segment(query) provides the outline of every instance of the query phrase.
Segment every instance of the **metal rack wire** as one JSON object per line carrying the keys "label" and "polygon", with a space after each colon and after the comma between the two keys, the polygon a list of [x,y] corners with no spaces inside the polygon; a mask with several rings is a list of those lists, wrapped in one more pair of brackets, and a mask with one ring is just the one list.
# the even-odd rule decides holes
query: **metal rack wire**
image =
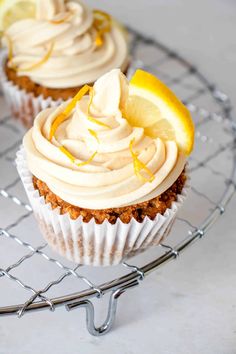
{"label": "metal rack wire", "polygon": [[[194,155],[189,159],[193,186],[185,208],[178,218],[171,234],[168,239],[169,244],[162,245],[124,262],[118,267],[100,269],[99,278],[96,272],[96,279],[101,279],[98,286],[92,279],[97,269],[72,264],[52,253],[37,231],[31,208],[27,203],[26,198],[14,165],[15,153],[21,142],[23,129],[10,117],[2,97],[0,97],[1,106],[0,121],[0,164],[1,168],[0,183],[0,296],[0,316],[13,315],[20,317],[30,311],[49,309],[53,311],[59,306],[65,306],[68,311],[82,306],[86,308],[88,331],[93,335],[100,335],[108,332],[114,322],[118,298],[127,290],[139,285],[146,275],[168,261],[177,257],[191,244],[205,235],[208,230],[226,210],[228,204],[236,189],[236,125],[231,116],[232,108],[229,98],[202,75],[196,67],[162,44],[129,29],[132,42],[132,62],[130,74],[138,67],[154,72],[178,94],[192,113],[196,127],[196,145]],[[94,324],[94,309],[91,298],[100,298],[108,293],[110,297],[107,318],[102,326],[96,328]],[[217,187],[213,190],[206,181],[210,178]],[[13,297],[9,299],[9,293],[12,288]],[[34,273],[34,279],[27,279]],[[41,283],[47,284],[41,287]]]}

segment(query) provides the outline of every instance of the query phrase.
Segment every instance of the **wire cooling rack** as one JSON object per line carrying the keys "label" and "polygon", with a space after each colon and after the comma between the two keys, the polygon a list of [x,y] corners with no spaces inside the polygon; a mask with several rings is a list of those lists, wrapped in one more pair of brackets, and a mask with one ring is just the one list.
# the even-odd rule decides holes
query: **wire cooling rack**
{"label": "wire cooling rack", "polygon": [[[168,261],[175,258],[188,246],[205,235],[208,230],[226,210],[228,204],[236,189],[235,171],[236,167],[236,151],[235,147],[236,125],[231,116],[232,109],[229,98],[199,72],[196,67],[165,46],[130,29],[132,57],[130,76],[136,68],[141,67],[155,74],[172,88],[183,101],[191,112],[196,126],[196,141],[195,150],[190,159],[190,167],[192,186],[189,196],[165,244],[158,246],[115,267],[95,268],[76,265],[53,253],[43,240],[38,230],[15,167],[14,158],[24,133],[23,128],[11,118],[2,97],[0,97],[1,108],[0,117],[0,264],[0,316],[13,315],[20,317],[30,311],[47,309],[54,311],[59,306],[64,306],[69,310],[81,307],[86,307],[87,327],[91,335],[100,335],[109,331],[115,319],[116,307],[119,296],[129,289],[139,285],[146,275]],[[91,299],[104,297],[108,293],[110,297],[106,321],[99,327],[94,326],[94,307]]]}

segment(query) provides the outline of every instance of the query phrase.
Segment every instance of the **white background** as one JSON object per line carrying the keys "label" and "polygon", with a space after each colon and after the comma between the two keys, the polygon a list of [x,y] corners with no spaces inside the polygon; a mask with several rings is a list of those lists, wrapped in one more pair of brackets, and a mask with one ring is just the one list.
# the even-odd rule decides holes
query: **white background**
{"label": "white background", "polygon": [[[82,353],[147,354],[236,354],[236,221],[235,217],[236,201],[230,202],[229,211],[209,233],[203,241],[195,244],[176,262],[172,262],[150,275],[140,287],[129,292],[120,299],[116,324],[112,332],[103,337],[98,338],[90,337],[85,328],[85,319],[83,310],[66,313],[64,309],[59,309],[53,314],[46,312],[25,315],[20,321],[14,317],[0,318],[0,354],[67,354]],[[236,102],[235,80],[236,74],[236,0],[127,0],[91,1],[87,3],[97,8],[102,8],[113,14],[122,21],[137,29],[158,39],[176,50],[196,65],[206,75],[231,97],[235,106]]]}

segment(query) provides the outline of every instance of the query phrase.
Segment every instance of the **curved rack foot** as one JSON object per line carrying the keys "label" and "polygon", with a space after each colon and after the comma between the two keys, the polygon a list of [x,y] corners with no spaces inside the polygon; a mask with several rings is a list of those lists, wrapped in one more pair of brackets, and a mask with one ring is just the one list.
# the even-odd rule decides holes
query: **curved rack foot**
{"label": "curved rack foot", "polygon": [[94,306],[90,300],[84,300],[76,302],[66,305],[68,311],[82,307],[86,308],[86,322],[87,328],[90,334],[94,336],[100,336],[108,332],[111,328],[114,322],[116,314],[118,299],[125,291],[138,285],[140,281],[136,280],[123,286],[115,290],[111,293],[109,302],[108,311],[107,317],[105,321],[100,327],[96,327],[94,323]]}

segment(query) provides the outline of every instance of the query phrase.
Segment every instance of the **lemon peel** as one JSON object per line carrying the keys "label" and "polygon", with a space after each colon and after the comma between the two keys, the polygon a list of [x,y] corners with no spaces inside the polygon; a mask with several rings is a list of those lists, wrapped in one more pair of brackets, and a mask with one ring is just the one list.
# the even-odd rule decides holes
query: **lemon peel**
{"label": "lemon peel", "polygon": [[73,98],[70,102],[66,107],[63,112],[62,112],[56,117],[51,126],[50,132],[49,135],[49,140],[51,141],[56,131],[60,124],[64,122],[68,117],[71,112],[75,107],[78,101],[89,91],[90,87],[89,85],[84,85]]}
{"label": "lemon peel", "polygon": [[75,165],[79,167],[84,166],[88,164],[93,160],[97,153],[97,151],[96,151],[90,156],[88,160],[78,163],[74,162],[76,161],[76,159],[63,145],[59,147],[59,150],[70,159],[71,162],[75,164]]}
{"label": "lemon peel", "polygon": [[87,119],[93,123],[94,123],[101,126],[106,128],[110,129],[112,128],[108,125],[94,118],[90,115],[90,108],[93,100],[94,94],[94,89],[91,87],[89,87],[89,93],[90,97],[87,111]]}
{"label": "lemon peel", "polygon": [[174,140],[180,150],[187,156],[191,153],[194,143],[194,125],[189,111],[171,90],[161,81],[156,77],[150,73],[140,69],[138,69],[130,80],[129,87],[129,97],[128,104],[126,105],[124,114],[131,125],[145,128],[145,133],[154,138],[158,138],[166,140]]}
{"label": "lemon peel", "polygon": [[85,95],[89,92],[90,96],[90,100],[88,106],[87,115],[88,113],[87,119],[92,122],[96,124],[110,129],[111,127],[106,124],[101,122],[94,118],[90,116],[89,110],[93,99],[93,88],[88,85],[84,85],[79,91],[72,99],[70,102],[66,107],[63,112],[62,112],[56,117],[51,126],[50,132],[49,135],[49,140],[51,141],[56,131],[60,124],[64,122],[68,117],[77,104],[83,97]]}
{"label": "lemon peel", "polygon": [[90,135],[94,137],[98,143],[100,143],[97,133],[93,130],[92,129],[88,129],[88,130],[90,134]]}
{"label": "lemon peel", "polygon": [[52,24],[53,24],[57,25],[65,22],[72,16],[73,16],[73,15],[72,11],[69,11],[63,18],[56,20],[57,19],[48,21]]}
{"label": "lemon peel", "polygon": [[104,41],[103,38],[104,34],[111,31],[111,21],[112,23],[111,17],[110,15],[103,11],[94,9],[96,10],[93,10],[94,17],[94,21],[93,25],[97,33],[96,32],[95,45],[98,47],[102,46]]}
{"label": "lemon peel", "polygon": [[[154,180],[155,176],[153,174],[147,167],[143,162],[138,159],[138,155],[133,151],[133,146],[135,142],[135,138],[133,138],[130,142],[129,147],[130,151],[133,161],[134,171],[137,177],[141,180],[145,182],[150,182],[150,183]],[[141,170],[143,170],[151,177],[149,178],[144,177],[141,173]]]}
{"label": "lemon peel", "polygon": [[[71,111],[73,110],[76,105],[76,104],[86,93],[91,91],[91,87],[87,85],[85,85],[77,94],[67,106],[63,112],[59,114],[53,123],[51,127],[50,134],[50,141],[54,135],[56,130],[61,123],[66,120]],[[71,162],[75,164],[79,167],[84,166],[90,163],[94,158],[98,152],[96,151],[90,156],[88,160],[79,163],[75,163],[76,159],[63,145],[59,147],[60,151],[69,158]],[[97,134],[94,130],[90,129],[88,129],[89,134],[94,137],[99,144],[99,139]],[[91,98],[90,96],[90,100],[91,102]]]}
{"label": "lemon peel", "polygon": [[69,158],[72,163],[76,162],[75,161],[75,157],[63,146],[61,146],[60,145],[59,150]]}
{"label": "lemon peel", "polygon": [[96,150],[90,157],[89,159],[80,163],[76,163],[77,166],[79,167],[84,166],[90,163],[91,161],[92,163],[92,161],[98,152]]}
{"label": "lemon peel", "polygon": [[36,69],[47,62],[51,56],[54,48],[55,43],[53,42],[52,42],[47,52],[43,57],[42,59],[41,59],[37,62],[28,67],[22,68],[18,68],[17,71],[32,71]]}
{"label": "lemon peel", "polygon": [[60,114],[59,114],[51,126],[50,132],[49,135],[49,140],[51,141],[53,137],[54,136],[56,131],[60,124],[64,122],[67,118],[67,115],[63,113],[62,113]]}

